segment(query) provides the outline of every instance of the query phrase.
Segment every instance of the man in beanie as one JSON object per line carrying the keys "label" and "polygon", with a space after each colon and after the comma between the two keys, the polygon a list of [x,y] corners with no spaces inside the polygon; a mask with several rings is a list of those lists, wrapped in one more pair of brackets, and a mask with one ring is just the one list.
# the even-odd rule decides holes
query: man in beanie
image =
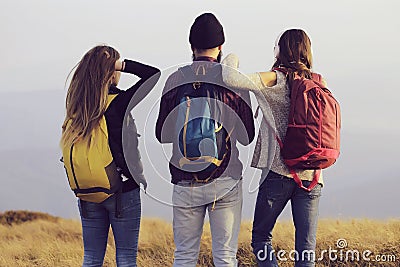
{"label": "man in beanie", "polygon": [[[200,247],[200,243],[206,211],[208,211],[212,238],[212,253],[215,266],[237,266],[236,256],[242,209],[242,172],[243,166],[239,158],[237,142],[247,146],[254,138],[254,124],[249,93],[244,91],[239,93],[231,90],[223,84],[220,63],[222,46],[225,40],[223,27],[214,15],[210,13],[205,13],[196,18],[190,30],[189,41],[193,54],[193,63],[178,70],[168,77],[161,98],[159,114],[156,125],[156,137],[162,143],[173,143],[173,151],[169,166],[171,177],[171,181],[174,185],[172,200],[173,204],[173,222],[174,240],[176,247],[173,267],[196,267]],[[193,130],[189,126],[182,132],[178,124],[180,116],[185,118],[185,113],[182,114],[182,104],[187,112],[184,126],[189,124],[189,108],[195,109],[197,98],[185,93],[191,91],[199,95],[206,95],[212,118],[216,121],[215,136],[223,135],[222,144],[218,149],[224,150],[223,155],[218,154],[220,162],[211,171],[207,168],[199,170],[187,169],[183,163],[194,159],[182,155],[181,144],[186,139],[182,136]],[[203,109],[201,114],[205,114]]]}

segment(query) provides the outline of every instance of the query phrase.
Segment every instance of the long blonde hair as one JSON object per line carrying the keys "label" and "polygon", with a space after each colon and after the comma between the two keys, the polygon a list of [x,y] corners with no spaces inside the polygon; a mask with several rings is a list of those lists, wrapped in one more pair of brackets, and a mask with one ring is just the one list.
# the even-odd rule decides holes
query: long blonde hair
{"label": "long blonde hair", "polygon": [[83,57],[78,64],[74,67],[75,71],[72,77],[68,90],[66,98],[66,116],[62,128],[61,146],[66,145],[71,145],[76,142],[79,138],[84,138],[88,137],[92,130],[97,126],[107,107],[107,98],[109,87],[113,81],[113,77],[115,70],[115,62],[119,59],[120,55],[114,48],[104,45],[99,45],[89,50]]}

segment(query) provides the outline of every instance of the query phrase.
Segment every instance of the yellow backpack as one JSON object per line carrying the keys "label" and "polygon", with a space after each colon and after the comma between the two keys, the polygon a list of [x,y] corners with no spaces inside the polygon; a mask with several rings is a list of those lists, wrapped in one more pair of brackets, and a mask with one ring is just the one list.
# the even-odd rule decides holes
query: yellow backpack
{"label": "yellow backpack", "polygon": [[[118,191],[122,185],[121,177],[118,171],[111,152],[108,139],[108,133],[105,115],[101,119],[98,127],[94,128],[91,134],[88,138],[78,140],[71,146],[64,145],[62,148],[64,167],[66,171],[70,187],[77,197],[84,201],[100,203]],[[111,103],[117,95],[108,95],[107,109]],[[69,127],[72,121],[70,120],[65,127]]]}

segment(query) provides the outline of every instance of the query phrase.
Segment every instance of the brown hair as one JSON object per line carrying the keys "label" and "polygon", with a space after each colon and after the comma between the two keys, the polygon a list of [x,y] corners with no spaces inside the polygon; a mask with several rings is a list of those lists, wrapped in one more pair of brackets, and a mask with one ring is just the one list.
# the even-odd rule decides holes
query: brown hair
{"label": "brown hair", "polygon": [[98,124],[106,109],[107,103],[107,99],[109,87],[113,81],[113,77],[115,70],[115,62],[119,59],[120,55],[114,48],[104,45],[99,45],[89,50],[75,67],[71,71],[75,70],[69,86],[66,98],[66,116],[62,128],[62,132],[61,145],[71,145],[79,139],[88,137],[90,133]]}
{"label": "brown hair", "polygon": [[310,39],[304,31],[300,29],[289,29],[284,32],[280,38],[278,43],[279,47],[279,53],[273,66],[273,68],[279,67],[287,69],[288,75],[287,73],[289,85],[291,84],[296,74],[302,77],[306,78],[311,79],[312,58],[311,43]]}

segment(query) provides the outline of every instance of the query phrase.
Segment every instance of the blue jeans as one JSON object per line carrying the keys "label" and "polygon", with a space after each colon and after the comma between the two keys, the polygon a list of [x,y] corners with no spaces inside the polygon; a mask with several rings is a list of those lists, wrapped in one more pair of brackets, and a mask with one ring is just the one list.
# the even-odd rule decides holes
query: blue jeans
{"label": "blue jeans", "polygon": [[173,267],[196,267],[200,248],[200,243],[203,230],[204,218],[208,210],[212,242],[212,254],[215,267],[236,267],[238,263],[236,257],[238,246],[238,236],[240,228],[242,208],[242,181],[234,179],[230,177],[220,177],[207,184],[200,184],[183,181],[174,186],[173,197],[173,223],[174,241],[176,246]]}
{"label": "blue jeans", "polygon": [[[292,178],[289,178],[270,171],[261,185],[259,189],[255,210],[252,234],[252,247],[259,267],[273,267],[278,266],[276,254],[273,250],[272,245],[272,231],[277,219],[289,200],[291,201],[292,214],[295,228],[295,251],[298,253],[293,253],[296,267],[305,266],[315,266],[315,254],[319,199],[321,195],[321,184],[317,184],[310,193],[303,189],[299,188]],[[289,255],[290,251],[286,251],[283,258],[289,260]],[[311,183],[308,181],[303,181],[303,185],[307,187]],[[262,175],[267,175],[264,171]]]}
{"label": "blue jeans", "polygon": [[128,192],[122,193],[121,198],[121,217],[118,218],[115,216],[116,200],[115,194],[101,203],[83,202],[84,213],[86,213],[84,217],[82,215],[82,201],[78,200],[79,210],[81,215],[84,249],[84,254],[83,267],[87,267],[102,266],[106,249],[110,224],[114,235],[116,251],[116,261],[118,267],[132,267],[136,266],[137,249],[141,214],[140,188],[137,188]]}

